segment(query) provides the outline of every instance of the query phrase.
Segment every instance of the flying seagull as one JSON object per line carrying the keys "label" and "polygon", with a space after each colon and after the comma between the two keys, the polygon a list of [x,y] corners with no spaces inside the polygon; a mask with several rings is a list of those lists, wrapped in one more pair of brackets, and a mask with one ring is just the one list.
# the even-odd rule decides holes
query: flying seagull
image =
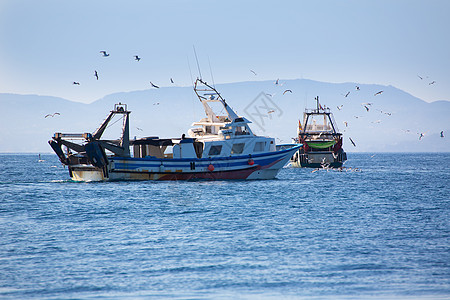
{"label": "flying seagull", "polygon": [[154,84],[150,81],[151,86],[155,88],[159,88],[160,87]]}
{"label": "flying seagull", "polygon": [[341,105],[336,107],[338,108],[336,109],[341,110],[343,106],[343,105]]}
{"label": "flying seagull", "polygon": [[353,145],[355,148],[356,146],[356,145],[353,140],[349,137],[349,139]]}
{"label": "flying seagull", "polygon": [[102,52],[103,57],[107,57],[111,54],[109,54],[105,51],[100,51],[101,54]]}
{"label": "flying seagull", "polygon": [[52,114],[47,114],[44,118],[50,117],[54,117],[56,115],[60,115],[60,113],[58,112],[56,112]]}
{"label": "flying seagull", "polygon": [[74,80],[73,85],[80,85],[80,83],[79,82],[75,82]]}
{"label": "flying seagull", "polygon": [[95,76],[97,80],[99,80],[98,73],[95,69],[94,73],[94,77]]}
{"label": "flying seagull", "polygon": [[144,130],[138,127],[135,128],[141,131],[142,131]]}
{"label": "flying seagull", "polygon": [[357,86],[354,88],[358,91],[361,89],[359,88],[361,87]]}
{"label": "flying seagull", "polygon": [[419,133],[419,140],[423,139],[421,138],[425,136],[424,135],[423,133]]}
{"label": "flying seagull", "polygon": [[172,78],[170,78],[171,83],[173,84],[174,82]]}
{"label": "flying seagull", "polygon": [[277,85],[279,84],[279,80],[278,78],[275,82],[276,86]]}
{"label": "flying seagull", "polygon": [[369,110],[369,107],[365,105],[364,106],[364,107],[368,113]]}
{"label": "flying seagull", "polygon": [[436,83],[436,81],[433,81],[428,84],[431,85],[432,85]]}
{"label": "flying seagull", "polygon": [[161,103],[158,102],[156,103],[152,104],[154,105],[159,105]]}
{"label": "flying seagull", "polygon": [[256,77],[257,73],[255,71],[251,70],[249,71],[252,72]]}
{"label": "flying seagull", "polygon": [[383,93],[383,91],[380,91],[376,93],[375,92],[374,96],[379,95]]}
{"label": "flying seagull", "polygon": [[275,110],[271,110],[267,112],[269,114],[275,112]]}
{"label": "flying seagull", "polygon": [[443,138],[444,138],[444,131],[441,131],[440,133],[440,137]]}
{"label": "flying seagull", "polygon": [[417,75],[421,80],[423,80],[423,76],[422,78],[421,76]]}
{"label": "flying seagull", "polygon": [[343,122],[346,128],[347,126],[348,128],[348,122],[347,121],[343,121]]}
{"label": "flying seagull", "polygon": [[141,59],[141,58],[137,56],[139,55],[135,55],[134,57],[136,61],[140,61]]}
{"label": "flying seagull", "polygon": [[292,92],[292,90],[288,89],[284,91],[283,94],[283,95],[287,92],[293,93]]}
{"label": "flying seagull", "polygon": [[341,94],[345,96],[343,97],[348,97],[348,96],[350,93],[350,91],[348,92],[344,95],[345,94]]}

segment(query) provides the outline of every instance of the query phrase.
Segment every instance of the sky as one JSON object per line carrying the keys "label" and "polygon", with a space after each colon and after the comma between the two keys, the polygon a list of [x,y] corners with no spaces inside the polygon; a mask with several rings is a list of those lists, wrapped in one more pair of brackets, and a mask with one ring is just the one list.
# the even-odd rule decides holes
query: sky
{"label": "sky", "polygon": [[[159,86],[189,86],[199,74],[193,48],[195,46],[202,77],[210,82],[221,83],[303,78],[333,83],[350,82],[392,85],[428,102],[439,100],[450,100],[450,41],[449,37],[450,19],[450,0],[370,0],[224,1],[145,1],[85,0],[71,1],[49,0],[0,0],[0,93],[34,94],[60,97],[77,102],[90,103],[111,93],[150,89],[150,81]],[[101,53],[102,49],[111,55],[105,58]],[[94,71],[98,71],[99,81],[94,76]],[[134,60],[134,55],[141,57],[140,61]]]}

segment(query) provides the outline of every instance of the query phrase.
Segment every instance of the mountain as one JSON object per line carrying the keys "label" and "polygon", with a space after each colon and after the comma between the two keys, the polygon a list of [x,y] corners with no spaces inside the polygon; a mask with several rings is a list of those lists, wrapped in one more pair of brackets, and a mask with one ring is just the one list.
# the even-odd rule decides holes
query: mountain
{"label": "mountain", "polygon": [[[344,149],[348,152],[448,152],[450,148],[449,135],[450,101],[439,101],[428,103],[392,86],[350,83],[330,83],[301,79],[281,80],[276,84],[272,81],[244,82],[221,84],[215,86],[235,111],[253,121],[252,127],[255,133],[277,137],[277,143],[289,143],[296,134],[298,122],[305,108],[314,108],[316,104],[315,97],[319,95],[320,103],[332,109],[339,128],[344,134]],[[163,137],[179,137],[189,129],[192,123],[204,117],[203,107],[196,97],[191,87],[160,87],[162,88],[111,94],[90,104],[85,104],[54,97],[31,95],[0,94],[0,103],[4,113],[0,121],[0,152],[52,152],[47,142],[55,132],[75,133],[92,132],[98,127],[116,103],[126,103],[131,111],[130,137],[158,136]],[[116,138],[120,131],[121,123],[119,119],[111,129],[111,138]],[[349,136],[357,143],[355,148],[349,141]],[[52,117],[44,117],[55,112],[61,113]],[[448,136],[440,137],[441,130]],[[425,135],[419,140],[419,133]]]}

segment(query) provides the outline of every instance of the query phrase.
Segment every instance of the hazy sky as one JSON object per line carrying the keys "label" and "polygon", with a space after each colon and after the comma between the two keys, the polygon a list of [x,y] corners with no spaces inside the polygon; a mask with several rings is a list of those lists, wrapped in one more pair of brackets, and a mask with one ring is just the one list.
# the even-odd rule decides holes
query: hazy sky
{"label": "hazy sky", "polygon": [[[243,81],[306,78],[319,81],[373,83],[396,86],[426,101],[450,100],[450,0],[388,0],[366,1],[362,0],[254,1],[122,1],[0,0],[0,93],[12,93],[49,95],[88,103],[114,92],[149,89],[150,81],[161,86],[171,86],[170,77],[179,85],[185,86],[191,83],[189,63],[195,78],[198,74],[192,48],[195,44],[204,79],[210,77],[210,65],[216,83]],[[111,56],[102,58],[100,50],[106,50]],[[98,70],[99,80],[94,78],[94,70]],[[138,62],[133,59],[138,54],[142,59]],[[75,80],[81,85],[72,85]]]}

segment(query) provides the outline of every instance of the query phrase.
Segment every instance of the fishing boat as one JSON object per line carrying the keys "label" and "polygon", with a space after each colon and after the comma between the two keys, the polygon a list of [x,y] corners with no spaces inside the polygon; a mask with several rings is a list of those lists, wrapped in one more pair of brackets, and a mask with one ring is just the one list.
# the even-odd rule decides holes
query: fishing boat
{"label": "fishing boat", "polygon": [[[140,180],[187,180],[204,179],[208,180],[225,179],[273,179],[298,149],[299,145],[277,151],[274,138],[254,135],[249,125],[251,121],[242,116],[238,116],[216,89],[199,78],[194,82],[194,91],[205,109],[206,117],[193,124],[194,128],[189,129],[187,137],[184,133],[180,138],[170,138],[148,137],[129,140],[130,114],[126,104],[118,103],[98,129],[91,133],[74,134],[68,133],[55,133],[49,144],[64,165],[68,166],[69,174],[72,180],[77,181]],[[123,118],[123,125],[120,138],[116,140],[102,139],[103,133],[115,115]],[[225,115],[218,115],[211,109],[211,104],[222,106]]]}
{"label": "fishing boat", "polygon": [[298,132],[298,137],[293,140],[296,142],[302,144],[301,148],[295,153],[291,159],[291,166],[296,167],[325,168],[340,168],[347,159],[346,153],[343,149],[342,134],[338,130],[334,117],[329,108],[320,104],[319,97],[315,98],[317,105],[315,109],[305,109],[303,116],[303,125],[299,119]]}

